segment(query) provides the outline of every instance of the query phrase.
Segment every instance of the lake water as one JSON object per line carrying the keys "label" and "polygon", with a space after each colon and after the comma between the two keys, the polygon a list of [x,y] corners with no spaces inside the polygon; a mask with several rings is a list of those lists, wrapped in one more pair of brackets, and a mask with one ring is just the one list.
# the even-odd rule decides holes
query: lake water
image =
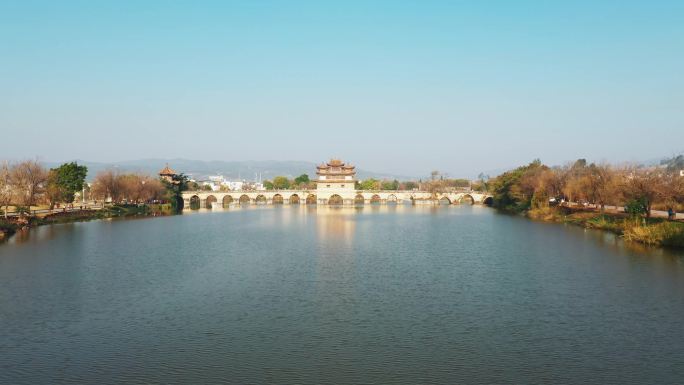
{"label": "lake water", "polygon": [[384,384],[529,383],[672,384],[684,382],[684,253],[626,244],[611,234],[503,215],[481,206],[422,207],[368,207],[362,208],[252,207],[137,220],[115,220],[40,227],[0,244],[0,384],[82,383],[162,383]]}

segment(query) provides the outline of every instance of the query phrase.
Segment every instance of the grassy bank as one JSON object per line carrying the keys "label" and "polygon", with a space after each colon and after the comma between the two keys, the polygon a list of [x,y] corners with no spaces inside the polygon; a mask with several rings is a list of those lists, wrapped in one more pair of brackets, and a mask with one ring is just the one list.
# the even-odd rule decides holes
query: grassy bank
{"label": "grassy bank", "polygon": [[621,213],[604,213],[583,209],[573,209],[565,207],[548,207],[529,210],[525,213],[527,217],[538,220],[553,222],[573,224],[587,228],[599,229],[613,232],[622,236],[627,240],[651,245],[684,248],[684,223],[670,221],[660,218],[651,218],[635,217]]}
{"label": "grassy bank", "polygon": [[36,216],[20,221],[16,217],[9,219],[0,219],[0,240],[7,237],[24,227],[33,227],[42,225],[77,222],[110,218],[119,218],[149,216],[157,216],[172,215],[173,211],[170,204],[156,204],[152,205],[118,205],[110,206],[100,210],[82,210],[66,212],[60,212],[42,216]]}

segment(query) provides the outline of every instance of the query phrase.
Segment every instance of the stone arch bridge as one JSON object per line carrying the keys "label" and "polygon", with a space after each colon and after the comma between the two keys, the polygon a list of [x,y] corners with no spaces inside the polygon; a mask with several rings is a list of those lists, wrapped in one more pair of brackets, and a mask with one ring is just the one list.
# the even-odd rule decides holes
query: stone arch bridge
{"label": "stone arch bridge", "polygon": [[265,205],[278,204],[339,205],[352,206],[382,204],[455,204],[461,203],[476,204],[491,204],[492,200],[491,195],[470,191],[449,192],[436,194],[422,191],[371,191],[361,190],[345,192],[333,192],[314,189],[310,190],[279,190],[257,191],[189,191],[183,192],[184,210],[207,208],[221,208],[239,205]]}

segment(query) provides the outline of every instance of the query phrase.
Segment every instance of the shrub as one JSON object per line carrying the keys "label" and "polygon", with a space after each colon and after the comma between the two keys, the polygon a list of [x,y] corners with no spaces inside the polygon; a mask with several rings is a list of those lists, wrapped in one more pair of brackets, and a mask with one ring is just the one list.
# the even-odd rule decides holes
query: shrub
{"label": "shrub", "polygon": [[652,245],[659,245],[684,247],[684,224],[675,222],[666,222],[652,223],[644,225],[634,222],[634,224],[625,228],[624,235],[625,239],[632,241],[636,241]]}
{"label": "shrub", "polygon": [[12,234],[17,230],[18,226],[17,224],[6,221],[4,219],[0,219],[0,237],[1,239],[3,234]]}
{"label": "shrub", "polygon": [[605,215],[600,215],[591,218],[586,221],[586,227],[611,231],[620,234],[623,232],[624,226],[624,222],[618,220],[614,217]]}
{"label": "shrub", "polygon": [[625,208],[625,212],[631,214],[629,215],[637,216],[641,215],[646,214],[646,203],[644,198],[640,198],[638,199],[633,199],[627,202],[624,207]]}

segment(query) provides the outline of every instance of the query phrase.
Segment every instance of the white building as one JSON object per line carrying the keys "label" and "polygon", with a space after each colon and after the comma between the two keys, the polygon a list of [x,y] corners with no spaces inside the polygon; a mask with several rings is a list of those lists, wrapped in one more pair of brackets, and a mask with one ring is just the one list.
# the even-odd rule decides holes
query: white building
{"label": "white building", "polygon": [[212,181],[205,181],[201,183],[204,186],[210,186],[211,190],[214,191],[220,191],[220,184],[218,184]]}
{"label": "white building", "polygon": [[225,186],[231,191],[242,190],[244,183],[243,181],[226,181],[224,185]]}
{"label": "white building", "polygon": [[213,176],[208,176],[209,180],[217,184],[222,184],[226,181],[224,177],[221,175],[217,175]]}

